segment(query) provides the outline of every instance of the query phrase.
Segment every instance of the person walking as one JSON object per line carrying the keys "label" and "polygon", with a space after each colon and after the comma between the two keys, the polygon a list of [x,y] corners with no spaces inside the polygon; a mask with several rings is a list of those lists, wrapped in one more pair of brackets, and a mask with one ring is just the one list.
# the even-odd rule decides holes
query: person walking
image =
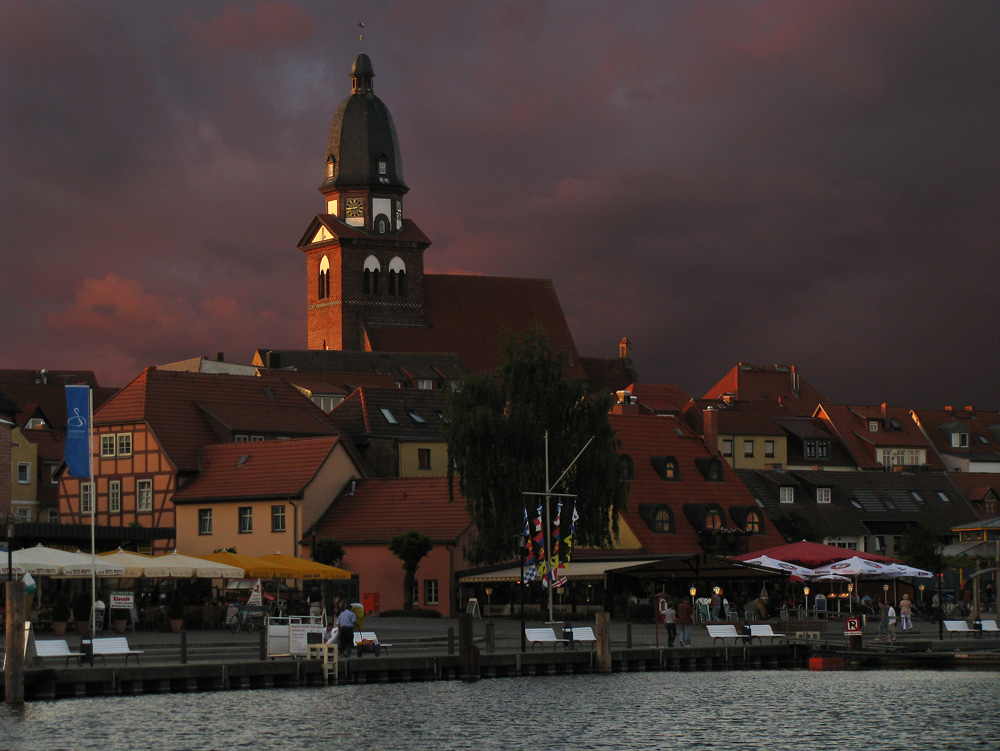
{"label": "person walking", "polygon": [[904,594],[900,604],[900,610],[899,610],[901,630],[905,632],[912,629],[912,603],[908,594]]}
{"label": "person walking", "polygon": [[722,599],[719,591],[714,591],[710,599],[711,619],[713,622],[719,620],[719,616],[722,603]]}
{"label": "person walking", "polygon": [[888,641],[889,635],[888,625],[889,617],[889,611],[888,604],[883,600],[878,601],[878,613],[879,619],[877,633],[877,641],[882,642],[883,640]]}
{"label": "person walking", "polygon": [[314,585],[308,599],[310,611],[310,616],[314,617],[318,617],[322,615],[322,607],[323,599],[322,594],[318,586]]}
{"label": "person walking", "polygon": [[337,617],[336,624],[339,630],[340,644],[340,650],[344,657],[350,657],[354,646],[354,631],[357,624],[357,617],[347,604]]}
{"label": "person walking", "polygon": [[686,599],[682,599],[677,607],[675,620],[680,629],[680,646],[691,646],[691,628],[693,624],[693,611],[691,605]]}
{"label": "person walking", "polygon": [[666,630],[668,643],[668,648],[673,647],[677,634],[677,612],[672,602],[664,601],[665,605],[665,609],[663,614],[663,618]]}

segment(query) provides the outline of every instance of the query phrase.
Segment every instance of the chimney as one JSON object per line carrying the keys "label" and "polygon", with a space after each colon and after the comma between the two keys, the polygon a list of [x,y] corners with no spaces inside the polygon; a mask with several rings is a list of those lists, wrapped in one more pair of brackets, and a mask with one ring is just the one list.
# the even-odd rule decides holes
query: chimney
{"label": "chimney", "polygon": [[224,352],[217,352],[216,360],[219,362],[225,362]]}
{"label": "chimney", "polygon": [[704,442],[709,452],[712,456],[718,456],[719,452],[718,445],[718,427],[716,410],[714,410],[712,406],[708,406],[703,413],[703,426]]}
{"label": "chimney", "polygon": [[792,365],[790,369],[791,377],[791,387],[793,395],[797,398],[799,397],[800,381],[799,375],[797,370],[797,366]]}
{"label": "chimney", "polygon": [[621,390],[616,392],[617,400],[616,404],[612,407],[612,414],[619,415],[633,415],[638,414],[638,405],[634,401],[629,390]]}
{"label": "chimney", "polygon": [[890,408],[887,402],[883,402],[881,405],[881,414],[884,426],[888,427],[890,418],[889,414]]}
{"label": "chimney", "polygon": [[631,342],[627,337],[623,337],[619,344],[619,357],[622,359],[631,359]]}
{"label": "chimney", "polygon": [[945,407],[945,411],[949,412],[953,412],[954,408],[952,405],[948,405],[946,406]]}

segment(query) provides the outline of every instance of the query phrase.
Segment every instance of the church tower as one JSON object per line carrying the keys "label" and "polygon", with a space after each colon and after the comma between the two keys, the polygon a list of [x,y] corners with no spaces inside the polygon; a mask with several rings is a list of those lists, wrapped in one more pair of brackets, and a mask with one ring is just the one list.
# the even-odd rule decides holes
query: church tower
{"label": "church tower", "polygon": [[316,215],[298,245],[306,257],[307,283],[307,345],[309,349],[368,350],[367,326],[422,327],[424,323],[424,288],[423,253],[431,242],[413,222],[403,216],[403,197],[409,191],[404,181],[397,133],[389,110],[373,91],[374,70],[368,54],[359,53],[351,69],[351,93],[336,110],[330,129],[324,167],[324,180],[319,189],[324,198],[325,213]]}

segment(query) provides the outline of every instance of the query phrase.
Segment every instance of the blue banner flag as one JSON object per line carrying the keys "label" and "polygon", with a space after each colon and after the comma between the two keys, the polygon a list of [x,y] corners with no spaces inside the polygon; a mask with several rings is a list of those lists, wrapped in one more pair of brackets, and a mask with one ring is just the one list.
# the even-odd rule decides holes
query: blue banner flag
{"label": "blue banner flag", "polygon": [[67,428],[64,452],[64,458],[70,476],[86,479],[92,479],[91,450],[91,394],[89,386],[81,385],[66,385],[67,414]]}

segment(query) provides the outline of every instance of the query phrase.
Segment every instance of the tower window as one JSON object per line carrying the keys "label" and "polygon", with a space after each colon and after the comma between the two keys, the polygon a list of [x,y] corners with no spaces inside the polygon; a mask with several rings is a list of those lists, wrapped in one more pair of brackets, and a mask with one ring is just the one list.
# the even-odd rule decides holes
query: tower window
{"label": "tower window", "polygon": [[330,156],[327,161],[326,166],[326,170],[325,175],[327,180],[331,180],[334,178],[336,169],[336,161],[334,157]]}
{"label": "tower window", "polygon": [[374,255],[369,255],[364,262],[364,293],[370,295],[379,295],[380,291],[379,286],[380,264],[378,260]]}
{"label": "tower window", "polygon": [[330,283],[329,276],[330,264],[328,259],[325,255],[321,261],[317,289],[317,298],[322,299],[329,297],[330,291]]}
{"label": "tower window", "polygon": [[389,268],[389,296],[405,297],[406,293],[406,288],[405,284],[406,276],[406,268],[405,263],[400,257],[396,256],[390,261]]}
{"label": "tower window", "polygon": [[387,163],[385,159],[378,159],[378,173],[381,175],[385,175],[387,172]]}

